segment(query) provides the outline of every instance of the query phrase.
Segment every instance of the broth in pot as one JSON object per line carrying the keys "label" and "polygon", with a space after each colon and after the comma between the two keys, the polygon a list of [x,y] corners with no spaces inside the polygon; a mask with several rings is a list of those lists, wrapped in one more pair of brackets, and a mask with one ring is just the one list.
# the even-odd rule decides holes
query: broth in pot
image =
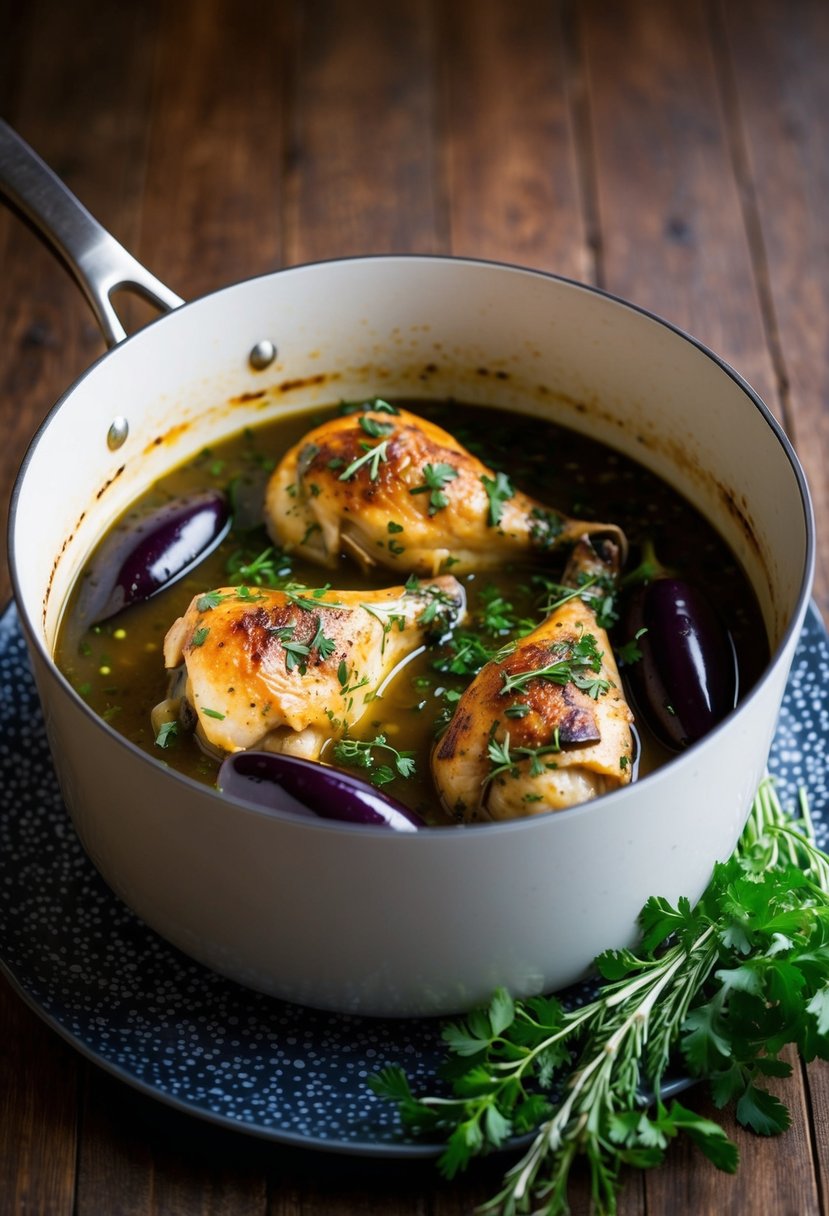
{"label": "broth in pot", "polygon": [[[213,785],[223,756],[239,748],[269,746],[361,774],[435,826],[530,815],[598,795],[657,768],[690,741],[671,725],[690,714],[670,692],[694,658],[668,639],[668,660],[660,661],[661,634],[686,610],[724,643],[713,664],[727,684],[725,712],[754,685],[769,657],[760,610],[747,578],[716,530],[676,490],[632,460],[591,439],[541,419],[462,403],[376,400],[278,418],[226,440],[167,474],[127,512],[91,556],[66,609],[56,649],[56,663],[93,710],[149,755],[194,779]],[[160,518],[177,527],[183,504],[188,521],[198,513],[210,539],[175,578],[152,572],[152,546],[123,608],[103,594],[113,579],[114,556]],[[303,690],[323,708],[291,728],[268,689],[241,679],[232,657],[242,630],[247,657],[278,649],[280,686],[291,696]],[[568,762],[600,750],[614,749],[600,764],[619,771],[583,791],[559,796]],[[392,469],[394,439],[406,428],[412,446]],[[476,494],[486,496],[474,535],[469,517]],[[527,536],[511,518],[526,497]],[[439,446],[444,430],[457,446]]]}

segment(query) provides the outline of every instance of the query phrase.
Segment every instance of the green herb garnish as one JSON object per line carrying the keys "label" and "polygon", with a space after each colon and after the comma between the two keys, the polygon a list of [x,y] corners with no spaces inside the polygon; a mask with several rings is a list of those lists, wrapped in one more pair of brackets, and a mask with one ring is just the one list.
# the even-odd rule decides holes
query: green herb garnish
{"label": "green herb garnish", "polygon": [[514,777],[519,775],[519,762],[529,760],[529,775],[533,777],[541,775],[547,769],[555,769],[556,763],[542,764],[542,757],[560,754],[561,748],[557,729],[550,745],[535,747],[511,747],[509,731],[505,734],[503,740],[499,741],[493,737],[489,740],[487,754],[492,766],[484,781],[485,786],[497,778],[507,775]]}
{"label": "green herb garnish", "polygon": [[311,612],[317,612],[322,607],[350,611],[349,607],[344,603],[336,601],[323,601],[322,597],[330,590],[330,583],[313,590],[301,583],[288,583],[281,590],[289,601],[304,611]]}
{"label": "green herb garnish", "polygon": [[196,604],[197,612],[202,613],[212,610],[229,597],[228,595],[224,595],[217,590],[212,590],[198,597]]}
{"label": "green herb garnish", "polygon": [[601,667],[602,655],[594,634],[582,633],[578,640],[557,642],[550,647],[549,654],[554,657],[553,661],[537,669],[510,674],[503,672],[502,695],[517,690],[523,690],[533,679],[542,679],[558,685],[573,684],[594,699],[610,690],[610,682],[598,676]]}
{"label": "green herb garnish", "polygon": [[499,525],[503,514],[503,504],[514,496],[514,491],[508,476],[499,470],[494,479],[482,474],[480,479],[487,493],[489,501],[489,507],[488,522],[489,526],[495,527]]}
{"label": "green herb garnish", "polygon": [[[661,1085],[677,1052],[691,1076],[707,1080],[716,1107],[735,1106],[737,1121],[761,1135],[775,1135],[790,1125],[789,1111],[765,1086],[765,1078],[789,1075],[792,1066],[780,1054],[792,1043],[806,1060],[829,1057],[829,856],[816,846],[805,797],[801,795],[799,821],[784,813],[769,779],[761,785],[745,830],[730,860],[716,865],[708,887],[695,908],[686,900],[649,899],[640,915],[641,940],[635,950],[608,950],[595,961],[604,981],[593,1000],[569,1009],[553,996],[513,1000],[503,988],[496,991],[487,1007],[444,1025],[443,1038],[452,1057],[441,1070],[452,1088],[433,1095],[414,1095],[403,1069],[391,1066],[370,1079],[371,1089],[396,1103],[406,1129],[447,1139],[438,1167],[450,1179],[474,1157],[501,1147],[512,1136],[533,1133],[531,1146],[507,1172],[499,1193],[477,1210],[490,1216],[534,1212],[542,1216],[566,1216],[571,1172],[578,1160],[586,1162],[595,1212],[614,1216],[624,1169],[657,1167],[674,1137],[686,1134],[720,1170],[735,1172],[739,1150],[718,1123],[661,1096]],[[648,1107],[643,1091],[654,1095]]]}
{"label": "green herb garnish", "polygon": [[[415,753],[410,751],[399,751],[387,742],[385,735],[380,734],[370,741],[363,741],[348,739],[340,740],[333,749],[334,759],[339,763],[367,770],[369,781],[378,786],[387,784],[398,776],[405,778],[411,777],[415,771]],[[376,763],[375,751],[390,753],[392,757],[392,765]]]}
{"label": "green herb garnish", "polygon": [[291,558],[280,550],[268,547],[257,554],[244,549],[235,551],[226,561],[226,570],[230,578],[237,578],[247,585],[277,587],[282,580],[290,576],[292,571]]}
{"label": "green herb garnish", "polygon": [[458,470],[453,466],[446,463],[439,463],[435,464],[427,463],[422,470],[424,479],[423,483],[409,490],[411,496],[429,492],[429,500],[428,513],[431,517],[439,510],[449,505],[450,500],[443,490],[447,484],[458,477]]}
{"label": "green herb garnish", "polygon": [[366,434],[374,438],[381,438],[382,436],[391,434],[394,430],[394,424],[380,422],[366,415],[362,415],[359,420],[359,424]]}
{"label": "green herb garnish", "polygon": [[340,476],[338,480],[345,481],[353,477],[364,465],[369,464],[369,477],[371,481],[375,481],[379,474],[379,464],[388,460],[387,450],[390,441],[386,439],[373,447],[361,441],[360,445],[364,450],[364,455],[353,460]]}
{"label": "green herb garnish", "polygon": [[179,732],[179,723],[176,719],[162,723],[155,737],[155,744],[162,749],[168,748],[175,740],[178,736]]}

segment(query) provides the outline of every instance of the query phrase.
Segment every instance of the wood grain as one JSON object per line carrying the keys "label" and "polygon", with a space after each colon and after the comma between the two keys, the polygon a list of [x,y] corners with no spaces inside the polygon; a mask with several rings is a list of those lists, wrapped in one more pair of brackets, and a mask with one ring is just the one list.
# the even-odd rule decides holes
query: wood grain
{"label": "wood grain", "polygon": [[[826,239],[829,190],[829,163],[825,154],[829,139],[829,73],[808,70],[816,47],[829,45],[829,7],[819,1],[799,5],[797,22],[789,22],[783,9],[769,0],[749,5],[743,1],[723,5],[723,22],[733,63],[734,85],[740,106],[758,224],[754,260],[768,280],[768,329],[790,433],[807,471],[819,521],[829,519],[829,413],[824,406],[829,398],[829,347],[826,334],[829,315],[829,246]],[[829,568],[823,547],[817,560],[816,595],[825,615],[829,610]]]}
{"label": "wood grain", "polygon": [[658,313],[703,341],[740,371],[776,413],[780,411],[772,363],[768,351],[738,185],[730,151],[731,139],[721,101],[705,5],[698,0],[680,6],[652,4],[649,0],[624,0],[609,6],[587,0],[580,25],[593,126],[597,207],[601,234],[600,265],[602,283],[612,291]]}
{"label": "wood grain", "polygon": [[438,31],[441,68],[441,116],[444,169],[448,191],[451,252],[531,266],[588,282],[594,275],[581,202],[578,151],[575,128],[580,117],[576,99],[577,77],[564,5],[535,2],[505,5],[496,0],[477,3],[474,23],[461,6],[445,5]]}
{"label": "wood grain", "polygon": [[0,1189],[0,1213],[48,1213],[57,1216],[70,1216],[73,1206],[78,1128],[78,1086],[83,1067],[80,1057],[25,1005],[4,978],[0,978]]}
{"label": "wood grain", "polygon": [[[825,237],[829,180],[829,8],[820,0],[691,0],[681,7],[644,0],[480,0],[441,5],[434,0],[272,0],[152,0],[131,6],[112,0],[0,0],[0,109],[123,243],[185,298],[276,267],[330,256],[391,251],[453,253],[519,262],[596,283],[659,312],[699,336],[741,371],[785,422],[807,466],[820,523],[817,595],[829,610],[827,442],[829,435],[829,249]],[[432,1162],[362,1161],[260,1143],[169,1110],[91,1067],[37,1019],[4,981],[0,992],[0,1213],[288,1216],[462,1216],[497,1189],[510,1154],[481,1162],[452,1184],[440,1179]],[[4,503],[26,442],[54,400],[104,348],[78,289],[26,229],[4,211],[0,216],[0,497]],[[796,1071],[780,1090],[793,1112],[793,1129],[772,1143],[729,1125],[744,1155],[740,1173],[725,1179],[687,1145],[675,1144],[660,1171],[628,1176],[619,1216],[829,1213],[829,1066]],[[574,1216],[589,1216],[589,1180],[580,1168],[570,1193]],[[148,311],[126,303],[128,325],[143,324]],[[5,561],[0,561],[0,598],[9,594]],[[685,1101],[712,1114],[700,1090]]]}
{"label": "wood grain", "polygon": [[274,20],[263,23],[263,7],[254,0],[182,0],[161,5],[151,111],[143,115],[150,131],[138,256],[185,300],[279,266],[282,258],[281,198],[285,116],[284,86],[292,5],[280,5]]}
{"label": "wood grain", "polygon": [[[150,80],[152,11],[141,6],[98,5],[78,0],[70,6],[32,4],[14,34],[22,59],[16,70],[17,82],[7,115],[23,136],[114,235],[127,245],[135,243],[138,230]],[[10,486],[33,432],[53,404],[105,347],[80,290],[41,243],[17,220],[5,214],[6,247],[0,301],[0,389],[4,415],[4,441],[0,448],[4,518]],[[4,529],[0,553],[0,595],[5,599],[9,592]]]}
{"label": "wood grain", "polygon": [[89,1069],[83,1109],[83,1133],[79,1149],[75,1216],[147,1216],[152,1213],[177,1216],[267,1216],[267,1171],[264,1148],[257,1142],[198,1121],[134,1092],[95,1067]]}
{"label": "wood grain", "polygon": [[396,252],[432,253],[445,247],[444,221],[436,176],[434,63],[430,54],[432,34],[431,6],[424,0],[402,0],[392,5],[376,0],[355,4],[350,0],[313,0],[303,6],[297,34],[288,148],[288,177],[285,201],[286,260],[290,263],[358,254]]}

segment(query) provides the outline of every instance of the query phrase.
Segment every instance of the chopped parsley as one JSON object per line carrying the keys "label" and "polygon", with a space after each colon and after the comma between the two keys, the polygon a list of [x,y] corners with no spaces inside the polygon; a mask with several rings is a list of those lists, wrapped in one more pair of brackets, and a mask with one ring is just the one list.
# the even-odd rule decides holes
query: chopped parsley
{"label": "chopped parsley", "polygon": [[560,513],[552,509],[536,507],[532,509],[531,514],[530,536],[534,544],[541,549],[546,550],[554,547],[565,526],[565,519]]}
{"label": "chopped parsley", "polygon": [[503,504],[514,496],[514,490],[508,476],[499,470],[494,479],[482,474],[480,479],[487,493],[489,501],[488,525],[495,528],[500,524],[503,513]]}
{"label": "chopped parsley", "polygon": [[447,484],[458,477],[458,472],[455,467],[447,463],[427,463],[422,470],[424,479],[423,483],[409,490],[411,496],[429,492],[429,499],[428,514],[432,516],[442,509],[449,505],[450,500],[443,490]]}
{"label": "chopped parsley", "polygon": [[157,733],[155,739],[155,744],[162,749],[168,748],[175,740],[178,736],[179,732],[179,722],[175,719],[162,724]]}
{"label": "chopped parsley", "polygon": [[373,438],[381,438],[385,435],[390,435],[394,430],[394,424],[381,422],[366,415],[362,415],[359,420],[359,424],[363,431]]}

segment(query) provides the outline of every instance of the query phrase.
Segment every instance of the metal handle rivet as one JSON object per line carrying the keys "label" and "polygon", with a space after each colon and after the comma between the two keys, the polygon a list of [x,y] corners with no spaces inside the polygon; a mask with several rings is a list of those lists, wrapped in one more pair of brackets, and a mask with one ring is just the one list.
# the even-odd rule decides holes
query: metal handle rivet
{"label": "metal handle rivet", "polygon": [[256,370],[262,370],[270,365],[276,357],[277,351],[275,345],[269,340],[265,339],[256,343],[249,353],[249,363]]}
{"label": "metal handle rivet", "polygon": [[120,448],[127,438],[129,431],[129,424],[126,418],[122,416],[117,416],[111,423],[107,433],[107,445],[109,449],[114,451]]}

